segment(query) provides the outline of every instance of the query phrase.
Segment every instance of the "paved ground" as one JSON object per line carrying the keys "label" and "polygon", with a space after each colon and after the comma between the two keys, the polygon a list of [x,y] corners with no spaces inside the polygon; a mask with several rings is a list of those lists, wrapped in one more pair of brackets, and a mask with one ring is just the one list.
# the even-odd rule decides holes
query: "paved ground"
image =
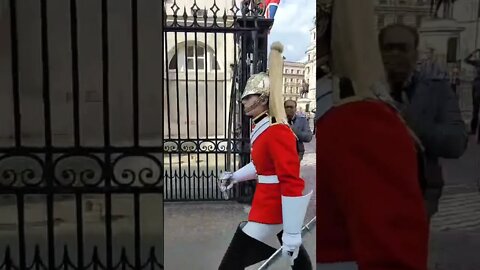
{"label": "paved ground", "polygon": [[[146,262],[150,254],[151,247],[155,247],[155,254],[159,262],[163,263],[163,247],[162,198],[158,195],[144,195],[140,201],[141,261]],[[125,248],[126,254],[130,262],[134,264],[134,233],[133,202],[130,196],[119,195],[112,198],[112,231],[113,237],[112,246],[113,262],[118,263],[122,248]],[[64,246],[68,249],[68,256],[76,266],[77,254],[77,226],[75,214],[75,201],[71,198],[64,198],[55,202],[54,217],[55,221],[55,254],[57,264],[59,266],[64,255]],[[31,263],[35,249],[35,245],[39,247],[41,256],[47,264],[47,246],[46,213],[45,200],[37,196],[26,200],[25,208],[25,225],[27,262]],[[97,247],[100,260],[105,264],[106,244],[104,213],[98,206],[102,205],[104,200],[101,196],[89,196],[87,200],[93,202],[95,206],[91,211],[84,212],[83,219],[83,227],[85,260],[88,264],[91,260],[94,248]],[[2,197],[0,201],[0,266],[3,262],[6,248],[10,247],[13,260],[17,266],[18,255],[17,209],[14,198]],[[156,267],[151,269],[160,269]]]}
{"label": "paved ground", "polygon": [[476,270],[480,269],[480,196],[479,188],[480,170],[480,146],[475,144],[472,136],[470,146],[466,153],[461,159],[444,161],[445,169],[446,186],[442,197],[439,211],[434,217],[432,221],[431,238],[430,261],[431,269],[440,270]]}

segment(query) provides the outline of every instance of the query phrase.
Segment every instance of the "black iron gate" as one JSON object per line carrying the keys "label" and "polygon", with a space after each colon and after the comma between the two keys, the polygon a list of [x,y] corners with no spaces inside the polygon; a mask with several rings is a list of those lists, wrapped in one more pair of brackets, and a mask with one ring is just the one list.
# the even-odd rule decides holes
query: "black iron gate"
{"label": "black iron gate", "polygon": [[0,12],[0,237],[0,269],[163,269],[163,211],[162,154],[161,110],[155,110],[163,100],[158,88],[161,82],[158,78],[161,41],[159,25],[161,19],[161,4],[156,1],[121,0],[115,1],[52,0],[22,1],[2,1]]}
{"label": "black iron gate", "polygon": [[[249,119],[243,116],[243,111],[240,101],[240,95],[250,74],[266,70],[267,48],[267,37],[272,21],[262,17],[261,11],[253,1],[231,1],[231,5],[218,4],[214,1],[210,1],[211,7],[200,8],[195,1],[183,1],[185,7],[175,1],[165,1],[164,30],[164,97],[164,159],[165,199],[170,201],[193,200],[223,200],[222,196],[218,188],[216,178],[227,168],[234,170],[250,161],[249,139],[250,129]],[[232,199],[252,195],[246,184],[229,195]]]}

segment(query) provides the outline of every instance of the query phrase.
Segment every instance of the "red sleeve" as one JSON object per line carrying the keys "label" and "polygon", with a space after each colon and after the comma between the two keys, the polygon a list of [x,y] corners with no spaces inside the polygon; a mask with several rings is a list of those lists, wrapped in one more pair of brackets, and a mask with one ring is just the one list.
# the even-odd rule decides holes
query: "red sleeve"
{"label": "red sleeve", "polygon": [[336,165],[330,179],[335,198],[345,218],[352,250],[360,269],[367,270],[391,270],[395,269],[426,270],[428,253],[428,228],[426,214],[418,180],[415,146],[403,123],[386,105],[372,102],[362,102],[347,105],[339,112],[337,130],[333,131],[332,142],[335,151],[331,151],[332,164]]}
{"label": "red sleeve", "polygon": [[271,133],[269,144],[269,149],[274,165],[276,174],[279,180],[281,189],[281,194],[284,196],[302,196],[305,185],[304,180],[300,178],[300,163],[297,151],[296,140],[295,136],[289,127],[285,125],[279,124],[269,128]]}

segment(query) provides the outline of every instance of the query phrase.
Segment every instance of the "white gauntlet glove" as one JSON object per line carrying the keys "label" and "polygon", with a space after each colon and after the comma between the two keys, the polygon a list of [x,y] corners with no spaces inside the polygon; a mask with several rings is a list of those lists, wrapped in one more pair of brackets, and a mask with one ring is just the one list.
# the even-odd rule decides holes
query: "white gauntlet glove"
{"label": "white gauntlet glove", "polygon": [[282,238],[283,245],[282,246],[282,255],[289,259],[291,265],[294,265],[294,260],[298,257],[299,249],[302,243],[302,229],[305,216],[308,205],[313,191],[312,191],[305,196],[293,197],[282,196],[282,204],[283,226],[284,228]]}
{"label": "white gauntlet glove", "polygon": [[231,172],[225,172],[218,178],[219,182],[219,186],[222,193],[223,192],[230,190],[232,188],[234,184],[235,184],[239,182],[233,179],[233,173]]}
{"label": "white gauntlet glove", "polygon": [[299,249],[302,243],[302,237],[301,233],[297,233],[293,234],[284,232],[282,236],[282,240],[283,244],[282,249],[282,255],[289,259],[292,266],[294,261],[297,257],[299,252]]}
{"label": "white gauntlet glove", "polygon": [[257,178],[256,171],[255,167],[252,162],[251,162],[246,165],[235,172],[234,173],[230,172],[225,172],[218,178],[218,182],[221,193],[222,192],[225,199],[228,199],[228,191],[236,184],[243,181],[252,180]]}

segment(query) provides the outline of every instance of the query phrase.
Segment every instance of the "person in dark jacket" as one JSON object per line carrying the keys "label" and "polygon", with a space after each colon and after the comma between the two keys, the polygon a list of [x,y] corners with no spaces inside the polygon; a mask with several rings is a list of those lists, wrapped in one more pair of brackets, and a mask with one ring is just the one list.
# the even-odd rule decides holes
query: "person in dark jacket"
{"label": "person in dark jacket", "polygon": [[288,121],[292,130],[293,130],[297,138],[297,151],[299,155],[300,161],[302,160],[305,152],[305,148],[304,143],[310,142],[312,140],[313,134],[309,126],[308,120],[305,116],[296,114],[297,109],[297,105],[296,101],[292,100],[286,100],[284,103],[285,110],[287,115]]}
{"label": "person in dark jacket", "polygon": [[397,106],[408,124],[420,140],[425,150],[425,174],[426,184],[424,196],[429,218],[438,211],[438,204],[442,193],[444,182],[440,158],[460,158],[466,150],[468,137],[465,123],[462,118],[457,98],[451,89],[448,80],[440,79],[426,75],[420,77],[415,70],[418,52],[419,35],[416,29],[402,24],[393,24],[381,29],[379,36],[379,42],[383,60],[391,90]]}
{"label": "person in dark jacket", "polygon": [[[480,103],[480,59],[472,57],[477,53],[480,52],[480,49],[477,49],[470,54],[465,58],[465,62],[471,65],[475,68],[475,77],[473,82],[472,91],[472,96],[473,108],[472,119],[470,125],[470,134],[475,135],[477,131],[478,123],[479,119]],[[480,135],[479,138],[480,141]]]}
{"label": "person in dark jacket", "polygon": [[416,146],[417,141],[397,110],[391,105],[392,101],[377,41],[377,33],[372,22],[374,15],[374,1],[335,0],[330,7],[326,1],[318,1],[317,20],[317,63],[322,72],[317,72],[316,137],[316,210],[317,214],[316,235],[317,270],[427,270],[428,258],[428,225],[427,216],[419,183]]}

